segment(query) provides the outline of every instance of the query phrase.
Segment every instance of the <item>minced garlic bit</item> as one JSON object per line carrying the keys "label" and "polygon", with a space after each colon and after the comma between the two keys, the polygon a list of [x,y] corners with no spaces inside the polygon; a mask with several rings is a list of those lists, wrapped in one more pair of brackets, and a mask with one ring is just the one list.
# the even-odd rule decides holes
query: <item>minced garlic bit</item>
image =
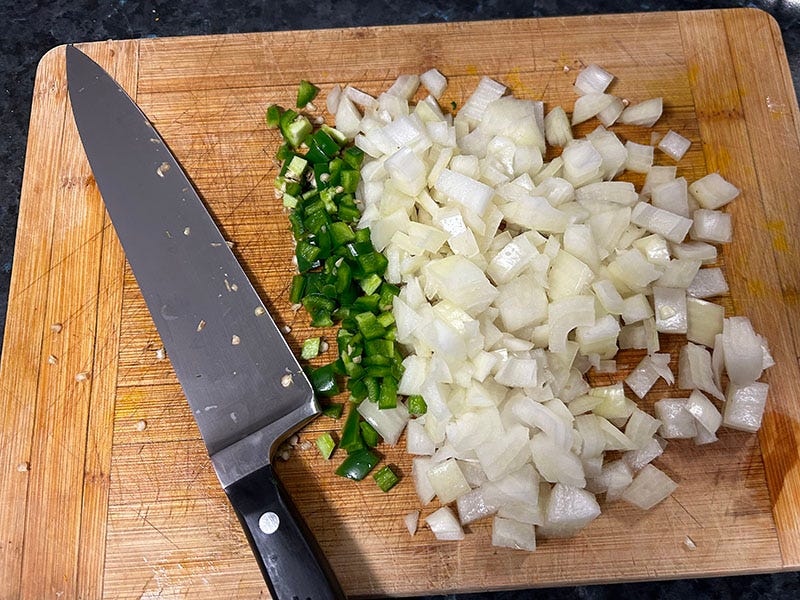
{"label": "minced garlic bit", "polygon": [[58,364],[58,358],[52,354],[48,356],[48,363],[52,365],[54,365]]}
{"label": "minced garlic bit", "polygon": [[291,327],[287,325],[283,325],[281,328],[281,329],[284,334],[288,334],[292,331]]}
{"label": "minced garlic bit", "polygon": [[52,332],[56,333],[60,333],[63,329],[63,325],[62,324],[57,322],[58,323],[55,323],[51,324],[50,328]]}
{"label": "minced garlic bit", "polygon": [[317,110],[317,108],[312,102],[308,102],[305,106],[304,109],[308,111],[313,111]]}
{"label": "minced garlic bit", "polygon": [[265,308],[261,306],[257,306],[254,310],[255,317],[256,316],[262,316],[267,313]]}
{"label": "minced garlic bit", "polygon": [[230,286],[231,291],[235,292],[238,291],[238,285],[234,283]]}
{"label": "minced garlic bit", "polygon": [[137,422],[135,426],[136,430],[142,432],[140,431],[144,431],[147,427],[147,423],[146,420],[142,419]]}
{"label": "minced garlic bit", "polygon": [[30,464],[26,461],[22,462],[17,465],[17,471],[20,472],[28,472],[30,469]]}
{"label": "minced garlic bit", "polygon": [[89,377],[89,373],[85,371],[84,371],[77,373],[75,376],[75,381],[79,382],[86,381]]}
{"label": "minced garlic bit", "polygon": [[288,440],[289,445],[293,447],[298,445],[299,441],[299,436],[295,434],[293,434]]}
{"label": "minced garlic bit", "polygon": [[288,451],[284,451],[280,454],[280,458],[284,461],[288,461],[290,457],[290,453]]}
{"label": "minced garlic bit", "polygon": [[287,388],[292,384],[293,380],[293,375],[290,373],[288,373],[283,376],[282,377],[280,382],[281,382],[282,387]]}
{"label": "minced garlic bit", "polygon": [[227,278],[223,280],[224,281],[227,291],[230,292],[232,288],[231,289],[231,285],[229,282]]}
{"label": "minced garlic bit", "polygon": [[240,337],[237,335],[233,335],[231,340],[231,344],[234,345],[239,345],[241,340],[240,341]]}
{"label": "minced garlic bit", "polygon": [[686,548],[691,551],[694,551],[697,547],[694,541],[688,536],[686,536],[684,541],[683,543]]}
{"label": "minced garlic bit", "polygon": [[226,245],[230,248],[234,248],[235,244],[233,241],[226,240]]}
{"label": "minced garlic bit", "polygon": [[189,236],[191,232],[190,227],[187,226],[183,231],[183,233],[185,236]]}
{"label": "minced garlic bit", "polygon": [[319,349],[321,353],[327,352],[329,348],[329,344],[324,340],[322,340],[320,344],[320,348]]}
{"label": "minced garlic bit", "polygon": [[314,118],[313,122],[317,125],[321,125],[324,123],[324,119],[322,116],[318,116]]}
{"label": "minced garlic bit", "polygon": [[166,356],[165,349],[163,348],[158,348],[156,351],[156,359],[159,360],[164,360]]}
{"label": "minced garlic bit", "polygon": [[199,332],[205,327],[206,323],[204,320],[202,320],[198,323],[196,331]]}
{"label": "minced garlic bit", "polygon": [[570,68],[568,65],[564,65],[563,70],[566,73],[570,72],[571,69]]}
{"label": "minced garlic bit", "polygon": [[165,173],[170,170],[170,166],[168,163],[164,162],[157,168],[156,172],[159,177],[163,178]]}

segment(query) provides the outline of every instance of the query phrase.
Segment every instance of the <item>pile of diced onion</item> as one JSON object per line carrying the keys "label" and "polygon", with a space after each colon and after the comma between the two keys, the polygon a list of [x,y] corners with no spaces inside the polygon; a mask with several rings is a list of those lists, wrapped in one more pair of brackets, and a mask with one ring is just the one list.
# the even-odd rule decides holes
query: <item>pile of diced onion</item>
{"label": "pile of diced onion", "polygon": [[[514,98],[503,85],[485,76],[455,116],[442,111],[437,101],[446,88],[445,76],[433,69],[420,76],[402,76],[377,98],[349,86],[332,90],[326,101],[338,128],[367,154],[357,195],[364,213],[359,226],[370,227],[374,245],[389,259],[387,279],[403,286],[394,304],[398,340],[407,352],[399,393],[423,395],[428,413],[411,420],[405,406],[383,411],[364,401],[358,409],[390,444],[396,444],[405,428],[416,492],[424,506],[436,497],[442,506],[424,519],[438,540],[462,540],[464,525],[493,515],[492,542],[496,545],[534,551],[537,537],[571,537],[600,515],[599,495],[650,510],[677,489],[670,477],[650,463],[663,453],[667,439],[691,439],[698,445],[714,442],[720,425],[754,433],[760,426],[769,385],[757,381],[772,362],[767,345],[746,317],[724,317],[724,308],[705,299],[729,292],[722,270],[716,267],[717,245],[732,240],[731,216],[722,210],[740,191],[716,172],[690,183],[677,175],[676,166],[691,142],[672,130],[657,143],[668,166],[655,166],[656,147],[622,140],[609,128],[616,122],[650,128],[662,114],[662,98],[631,103],[605,92],[614,76],[593,64],[578,74],[572,121],[560,106],[545,112],[544,103]],[[659,352],[659,333],[686,334],[687,343],[680,350],[677,386],[676,397],[656,401],[653,416],[636,405],[660,378],[675,384],[669,354]],[[585,377],[589,369],[613,374],[617,349],[646,349],[646,355],[622,383],[592,388]],[[572,125],[594,118],[602,123],[584,138],[574,139]],[[647,175],[642,190],[614,178],[625,170]],[[418,510],[405,517],[412,536],[417,528]],[[547,145],[562,148],[560,155],[544,163]],[[415,104],[411,103],[421,82],[430,94]]]}

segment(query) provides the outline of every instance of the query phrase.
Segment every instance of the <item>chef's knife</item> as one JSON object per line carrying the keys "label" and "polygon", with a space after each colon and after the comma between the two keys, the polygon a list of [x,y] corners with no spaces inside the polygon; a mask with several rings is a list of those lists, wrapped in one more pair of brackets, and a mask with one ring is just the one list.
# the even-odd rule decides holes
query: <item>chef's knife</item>
{"label": "chef's knife", "polygon": [[108,212],[173,367],[196,420],[217,475],[242,524],[272,594],[277,600],[324,600],[344,597],[327,563],[272,470],[271,459],[277,444],[320,411],[309,381],[185,173],[145,115],[110,75],[75,47],[66,46],[66,60],[69,94],[74,118],[91,167]]}

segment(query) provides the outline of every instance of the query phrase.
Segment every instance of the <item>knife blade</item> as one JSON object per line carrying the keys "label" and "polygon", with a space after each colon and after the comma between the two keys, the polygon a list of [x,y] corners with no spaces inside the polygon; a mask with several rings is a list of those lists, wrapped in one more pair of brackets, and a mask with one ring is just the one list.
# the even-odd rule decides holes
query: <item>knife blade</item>
{"label": "knife blade", "polygon": [[68,91],[75,122],[90,165],[110,217],[175,372],[185,394],[221,484],[241,522],[272,595],[279,600],[344,598],[341,590],[316,543],[271,468],[271,458],[278,443],[320,412],[307,377],[186,174],[146,116],[111,76],[71,44],[66,49]]}

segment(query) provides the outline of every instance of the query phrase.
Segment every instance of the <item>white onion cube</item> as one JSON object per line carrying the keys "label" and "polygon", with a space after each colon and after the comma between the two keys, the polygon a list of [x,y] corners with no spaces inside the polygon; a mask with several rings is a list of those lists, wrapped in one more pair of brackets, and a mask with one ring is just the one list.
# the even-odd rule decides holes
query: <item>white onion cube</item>
{"label": "white onion cube", "polygon": [[700,269],[687,289],[687,294],[697,298],[707,298],[727,294],[729,290],[724,274],[720,268],[714,267]]}
{"label": "white onion cube", "polygon": [[726,371],[731,381],[736,384],[745,385],[758,379],[762,375],[764,362],[761,338],[755,332],[750,321],[747,317],[731,317],[724,320],[723,325],[722,343],[724,354],[724,362]]}
{"label": "white onion cube", "polygon": [[428,458],[417,457],[412,460],[412,478],[414,482],[416,491],[422,505],[427,505],[435,496],[435,492],[428,479],[427,472],[432,463],[432,459]]}
{"label": "white onion cube", "polygon": [[692,297],[686,297],[687,311],[687,340],[702,344],[713,349],[716,335],[722,333],[724,317],[724,307],[707,301]]}
{"label": "white onion cube", "polygon": [[658,148],[676,161],[679,161],[684,155],[691,145],[691,141],[677,133],[671,130],[669,130],[659,143]]}
{"label": "white onion cube", "polygon": [[654,155],[654,146],[638,144],[629,140],[625,144],[628,154],[625,166],[626,170],[638,173],[648,173],[653,165]]}
{"label": "white onion cube", "polygon": [[653,206],[644,202],[640,202],[633,209],[631,216],[631,222],[653,233],[660,234],[668,240],[672,242],[678,243],[682,242],[693,225],[693,221],[676,214]]}
{"label": "white onion cube", "polygon": [[631,484],[622,495],[622,499],[644,510],[649,510],[668,497],[677,489],[678,485],[664,473],[652,465],[648,464],[641,469]]}
{"label": "white onion cube", "polygon": [[687,310],[686,303],[686,295],[684,290],[679,288],[669,288],[658,286],[653,286],[654,308],[657,332],[666,333],[686,333],[688,328]]}
{"label": "white onion cube", "polygon": [[506,430],[505,435],[492,439],[475,449],[477,457],[486,474],[490,481],[494,481],[515,470],[527,462],[530,457],[528,429],[521,425],[514,425]]}
{"label": "white onion cube", "polygon": [[573,110],[573,115],[571,123],[573,126],[583,122],[595,116],[600,112],[609,106],[614,99],[610,94],[596,93],[592,92],[579,97],[575,102]]}
{"label": "white onion cube", "polygon": [[447,85],[447,80],[445,76],[435,68],[433,68],[420,75],[420,81],[435,99],[440,98]]}
{"label": "white onion cube", "polygon": [[573,140],[564,149],[561,156],[563,162],[564,178],[572,184],[577,187],[593,181],[599,180],[601,176],[602,157],[589,140]]}
{"label": "white onion cube", "polygon": [[531,452],[535,466],[542,478],[552,483],[559,482],[580,487],[584,487],[586,483],[582,465],[580,459],[570,451],[564,449],[554,442],[546,434],[538,434],[531,441]]}
{"label": "white onion cube", "polygon": [[461,495],[470,491],[470,488],[460,469],[455,459],[448,459],[438,464],[434,464],[429,467],[426,474],[428,479],[436,494],[442,504],[447,504],[453,501]]}
{"label": "white onion cube", "polygon": [[379,409],[377,403],[373,402],[362,402],[358,407],[358,411],[361,415],[381,436],[390,446],[394,446],[397,442],[407,423],[410,417],[409,413],[405,405],[399,402],[395,408],[383,409]]}
{"label": "white onion cube", "polygon": [[685,178],[681,177],[661,184],[654,188],[651,193],[651,201],[652,205],[662,209],[679,215],[686,218],[690,218],[690,213],[688,199],[687,183]]}
{"label": "white onion cube", "polygon": [[413,455],[419,455],[432,456],[435,451],[435,444],[428,434],[423,424],[417,418],[409,421],[406,432],[407,452]]}
{"label": "white onion cube", "polygon": [[522,523],[497,516],[493,519],[492,535],[492,546],[503,547],[520,550],[535,551],[536,547],[536,542],[534,529],[533,525]]}
{"label": "white onion cube", "polygon": [[686,404],[686,409],[698,422],[704,430],[712,434],[716,433],[722,422],[722,416],[718,410],[710,400],[698,390],[693,390]]}
{"label": "white onion cube", "polygon": [[634,472],[638,471],[662,454],[668,442],[655,435],[645,446],[637,450],[634,450],[623,453],[622,458]]}
{"label": "white onion cube", "polygon": [[661,426],[661,422],[638,408],[636,408],[629,418],[625,428],[625,434],[633,443],[637,450],[646,446]]}
{"label": "white onion cube", "polygon": [[765,383],[755,382],[748,385],[739,385],[731,383],[726,391],[726,401],[723,416],[723,425],[730,428],[754,433],[760,428],[763,414],[765,408],[769,386]]}
{"label": "white onion cube", "polygon": [[687,411],[687,399],[683,398],[665,398],[654,403],[654,411],[657,419],[661,421],[661,426],[658,431],[659,435],[666,439],[687,439],[692,438],[697,434],[696,422],[692,414]]}
{"label": "white onion cube", "polygon": [[448,541],[455,541],[464,539],[464,532],[458,520],[450,509],[446,506],[439,509],[427,517],[426,521],[437,540]]}
{"label": "white onion cube", "polygon": [[570,122],[565,111],[562,107],[557,106],[548,113],[544,120],[544,126],[547,143],[553,146],[565,147],[573,139]]}
{"label": "white onion cube", "polygon": [[415,510],[406,514],[404,518],[404,522],[411,536],[413,537],[417,530],[420,511]]}
{"label": "white onion cube", "polygon": [[487,210],[494,194],[493,188],[472,178],[448,169],[444,169],[439,176],[433,188],[459,204],[469,209],[479,216],[483,216]]}
{"label": "white onion cube", "polygon": [[590,491],[597,494],[601,493],[605,493],[607,502],[619,499],[624,491],[631,483],[633,479],[633,473],[629,465],[620,459],[603,465],[600,475],[590,481],[588,487]]}
{"label": "white onion cube", "polygon": [[717,209],[729,203],[739,195],[740,190],[720,176],[719,173],[711,173],[696,181],[689,186],[689,191],[698,202],[702,208],[712,210]]}
{"label": "white onion cube", "polygon": [[689,241],[678,244],[671,244],[670,249],[676,258],[681,259],[697,260],[704,264],[716,262],[717,256],[717,248],[714,246],[705,242]]}
{"label": "white onion cube", "polygon": [[710,352],[702,346],[689,342],[681,348],[679,359],[679,387],[683,389],[698,389],[708,393],[721,400],[725,399],[714,381],[712,366],[712,358]]}
{"label": "white onion cube", "polygon": [[545,522],[539,527],[539,533],[545,537],[571,537],[600,515],[600,508],[593,494],[583,489],[561,483],[557,483],[550,492],[545,515]]}
{"label": "white onion cube", "polygon": [[693,224],[689,234],[692,240],[696,240],[714,243],[727,243],[731,241],[732,237],[732,222],[730,214],[714,210],[698,209],[693,214]]}
{"label": "white onion cube", "polygon": [[575,83],[575,89],[578,94],[603,93],[606,90],[614,78],[612,74],[592,62],[578,74]]}
{"label": "white onion cube", "polygon": [[457,498],[457,508],[461,524],[466,525],[485,517],[496,513],[498,509],[498,505],[493,498],[497,495],[488,492],[483,487],[479,487]]}
{"label": "white onion cube", "polygon": [[638,104],[628,106],[623,112],[619,120],[624,124],[635,125],[647,127],[652,127],[661,116],[663,108],[662,98],[659,97],[642,102]]}

